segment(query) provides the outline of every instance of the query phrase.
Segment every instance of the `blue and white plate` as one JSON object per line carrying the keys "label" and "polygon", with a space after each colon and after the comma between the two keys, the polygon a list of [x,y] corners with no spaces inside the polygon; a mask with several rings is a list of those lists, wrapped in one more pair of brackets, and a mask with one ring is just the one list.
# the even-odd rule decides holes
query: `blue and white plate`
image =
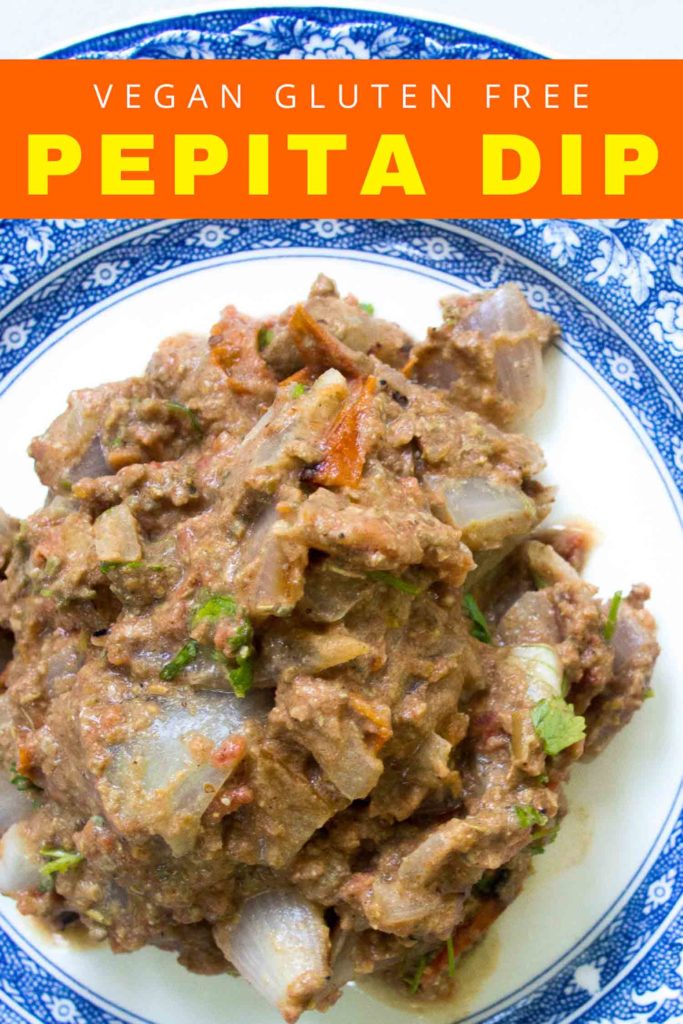
{"label": "blue and white plate", "polygon": [[[545,221],[114,221],[47,220],[0,222],[0,430],[3,441],[0,505],[17,514],[29,513],[43,498],[25,451],[28,441],[62,409],[68,391],[139,372],[160,338],[182,329],[206,331],[223,305],[232,302],[254,314],[278,310],[302,295],[321,268],[342,286],[420,335],[438,316],[437,297],[450,290],[493,287],[509,279],[520,283],[533,307],[552,313],[563,327],[563,341],[548,357],[549,400],[531,427],[548,454],[547,478],[561,485],[554,520],[582,518],[593,524],[600,536],[588,572],[607,594],[641,579],[652,583],[663,651],[655,681],[656,695],[596,763],[578,768],[569,788],[571,814],[518,901],[505,913],[462,973],[456,1000],[429,1011],[353,986],[325,1019],[331,1024],[484,1021],[511,1024],[660,1024],[683,1021],[683,823],[680,813],[682,695],[678,677],[681,662],[681,489],[683,482],[683,221]],[[155,949],[117,958],[103,948],[74,949],[18,915],[10,901],[0,901],[0,1022],[111,1024],[122,1021],[161,1024],[276,1024],[277,1018],[239,979],[193,977]],[[128,29],[63,50],[56,58],[315,58],[529,57],[527,51],[447,25],[354,10],[290,10],[213,13]]]}

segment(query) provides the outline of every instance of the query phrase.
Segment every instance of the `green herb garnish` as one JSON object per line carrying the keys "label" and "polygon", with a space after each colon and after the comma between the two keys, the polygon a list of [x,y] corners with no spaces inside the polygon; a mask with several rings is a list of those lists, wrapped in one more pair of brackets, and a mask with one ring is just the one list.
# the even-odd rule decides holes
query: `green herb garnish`
{"label": "green herb garnish", "polygon": [[366,312],[370,316],[374,315],[375,309],[374,305],[369,302],[359,302],[359,307]]}
{"label": "green herb garnish", "polygon": [[419,961],[413,975],[404,979],[408,987],[410,994],[415,995],[420,988],[423,976],[428,963],[428,959],[426,956],[422,956]]}
{"label": "green herb garnish", "polygon": [[56,873],[63,873],[70,870],[80,864],[84,859],[83,854],[73,851],[69,851],[59,848],[47,848],[43,847],[40,851],[41,856],[48,861],[40,869],[40,873],[45,877],[50,876]]}
{"label": "green herb garnish", "polygon": [[221,651],[214,651],[212,655],[216,661],[225,667],[228,679],[237,697],[244,697],[251,687],[253,679],[253,664],[254,652],[252,644],[253,636],[253,627],[245,613],[230,595],[216,594],[210,596],[193,614],[191,622],[192,629],[204,621],[214,622],[223,617],[235,618],[238,614],[242,617],[230,641],[230,647],[234,653],[235,665],[231,667],[230,662]]}
{"label": "green herb garnish", "polygon": [[420,587],[415,583],[404,579],[386,571],[372,571],[367,573],[367,577],[372,580],[383,584],[403,593],[409,594],[414,596],[420,592]]}
{"label": "green herb garnish", "polygon": [[653,688],[649,687],[643,694],[643,699],[646,700],[651,699],[655,697],[655,692]]}
{"label": "green herb garnish", "polygon": [[585,738],[585,719],[581,716],[575,714],[573,706],[560,697],[544,698],[533,706],[531,713],[531,718],[536,734],[542,742],[545,752],[550,756],[555,756],[564,749]]}
{"label": "green herb garnish", "polygon": [[35,790],[39,790],[39,787],[34,784],[30,778],[18,772],[17,769],[16,763],[12,763],[10,766],[10,783],[15,786],[17,790],[24,792]]}
{"label": "green herb garnish", "polygon": [[199,644],[194,640],[189,640],[172,659],[165,663],[159,674],[162,681],[170,681],[176,678],[190,663],[196,659],[199,653]]}
{"label": "green herb garnish", "polygon": [[604,639],[608,642],[612,640],[616,628],[619,609],[622,599],[622,591],[617,591],[611,599],[606,622],[603,631]]}
{"label": "green herb garnish", "polygon": [[211,596],[193,613],[191,624],[193,628],[201,622],[206,620],[215,621],[223,617],[233,617],[237,614],[238,608],[237,602],[230,595],[216,594]]}
{"label": "green herb garnish", "polygon": [[535,826],[544,826],[547,822],[547,816],[531,805],[516,805],[514,810],[519,823],[522,828],[531,828]]}
{"label": "green herb garnish", "polygon": [[532,835],[533,842],[529,845],[529,849],[533,855],[543,854],[546,846],[551,845],[556,839],[559,832],[559,823],[557,823],[534,832]]}
{"label": "green herb garnish", "polygon": [[464,610],[471,620],[472,624],[470,632],[472,636],[481,642],[490,644],[492,640],[489,624],[478,605],[472,594],[464,594],[463,603]]}
{"label": "green herb garnish", "polygon": [[541,590],[549,586],[548,581],[544,578],[536,571],[532,569],[531,572],[533,582],[536,590]]}
{"label": "green herb garnish", "polygon": [[253,658],[251,649],[248,655],[241,658],[239,652],[237,656],[237,667],[228,671],[228,677],[234,692],[237,697],[244,697],[251,688],[253,680]]}
{"label": "green herb garnish", "polygon": [[456,969],[456,962],[452,935],[451,937],[450,935],[446,942],[448,969],[448,974],[449,978],[455,977]]}
{"label": "green herb garnish", "polygon": [[296,399],[302,396],[306,391],[306,387],[303,383],[299,381],[292,384],[290,390],[290,396],[292,399]]}
{"label": "green herb garnish", "polygon": [[273,330],[270,328],[262,327],[258,330],[257,337],[257,347],[260,352],[266,349],[268,345],[272,342],[273,336]]}
{"label": "green herb garnish", "polygon": [[148,564],[141,560],[133,560],[135,561],[123,562],[108,561],[100,563],[100,571],[106,575],[116,569],[124,571],[134,571],[147,570],[157,572],[165,571],[165,566],[161,564]]}
{"label": "green herb garnish", "polygon": [[144,562],[141,560],[135,560],[126,562],[110,561],[101,562],[99,567],[101,572],[106,575],[117,569],[135,571],[144,567]]}
{"label": "green herb garnish", "polygon": [[174,400],[169,400],[166,405],[172,410],[180,413],[188,418],[192,429],[196,436],[200,437],[203,433],[201,422],[196,412],[184,404]]}
{"label": "green herb garnish", "polygon": [[471,888],[479,895],[486,896],[490,896],[502,885],[508,880],[510,873],[507,868],[502,867],[496,870],[492,870],[485,872],[481,879]]}

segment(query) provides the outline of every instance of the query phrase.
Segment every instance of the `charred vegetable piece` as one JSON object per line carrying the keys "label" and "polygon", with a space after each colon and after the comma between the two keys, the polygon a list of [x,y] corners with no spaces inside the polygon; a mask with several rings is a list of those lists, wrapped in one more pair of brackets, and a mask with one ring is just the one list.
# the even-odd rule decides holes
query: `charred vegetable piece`
{"label": "charred vegetable piece", "polygon": [[310,473],[308,477],[313,484],[329,487],[357,487],[362,476],[369,448],[370,440],[365,425],[378,384],[373,376],[361,381],[353,381],[350,387],[350,394],[348,402],[333,425],[325,443],[326,453],[323,459]]}

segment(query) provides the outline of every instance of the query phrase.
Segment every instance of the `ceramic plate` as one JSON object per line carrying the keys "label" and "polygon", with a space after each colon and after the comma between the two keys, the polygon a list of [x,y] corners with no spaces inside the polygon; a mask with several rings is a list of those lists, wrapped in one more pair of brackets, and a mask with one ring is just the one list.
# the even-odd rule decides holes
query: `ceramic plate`
{"label": "ceramic plate", "polygon": [[[454,1002],[428,1011],[406,1002],[388,1002],[377,990],[351,987],[325,1019],[330,1024],[406,1024],[411,1021],[529,1024],[658,1024],[683,1020],[683,822],[680,817],[682,698],[677,669],[683,657],[680,626],[681,492],[683,481],[683,221],[547,221],[115,221],[0,221],[0,430],[3,446],[0,504],[15,514],[27,514],[43,500],[25,446],[62,409],[68,391],[139,372],[161,337],[183,329],[206,331],[228,301],[256,315],[279,309],[304,294],[319,269],[419,336],[438,316],[437,298],[448,291],[493,287],[508,279],[519,282],[531,304],[560,321],[564,339],[548,356],[549,399],[531,428],[549,456],[546,479],[561,485],[554,521],[582,518],[593,524],[600,536],[587,572],[606,594],[642,579],[652,584],[663,650],[654,683],[656,694],[595,764],[578,767],[569,788],[570,815],[517,902],[503,915],[463,972]],[[182,970],[169,955],[151,949],[120,958],[103,949],[75,949],[39,930],[0,900],[0,1021],[78,1024],[149,1022],[156,1024],[277,1024],[277,1017],[243,982],[227,977],[198,978]],[[447,25],[348,10],[288,10],[215,13],[140,26],[76,45],[55,58],[266,58],[529,57],[527,51]]]}

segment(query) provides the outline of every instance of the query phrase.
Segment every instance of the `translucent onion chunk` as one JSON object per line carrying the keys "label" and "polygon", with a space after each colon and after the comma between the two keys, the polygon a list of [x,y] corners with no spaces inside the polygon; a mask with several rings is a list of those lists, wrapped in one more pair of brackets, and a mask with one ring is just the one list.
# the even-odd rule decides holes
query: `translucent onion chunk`
{"label": "translucent onion chunk", "polygon": [[109,762],[100,789],[107,814],[124,834],[139,831],[163,836],[177,857],[192,849],[202,815],[239,761],[217,756],[217,749],[227,738],[243,736],[249,720],[263,718],[268,710],[267,699],[261,694],[251,694],[239,699],[231,691],[180,691],[151,701],[135,700],[122,705],[130,733],[124,742],[111,748]]}
{"label": "translucent onion chunk", "polygon": [[279,889],[265,892],[246,900],[236,923],[215,926],[214,936],[218,946],[243,977],[266,999],[278,1009],[288,1024],[293,1024],[304,1010],[310,1007],[325,987],[330,971],[330,946],[329,933],[320,910],[294,890]]}
{"label": "translucent onion chunk", "polygon": [[562,696],[562,689],[563,671],[562,664],[554,647],[544,644],[517,645],[510,650],[509,658],[516,662],[522,670],[527,680],[527,693],[529,698],[533,703],[554,697]]}
{"label": "translucent onion chunk", "polygon": [[136,561],[141,558],[142,552],[136,521],[131,511],[126,505],[121,504],[109,508],[96,519],[94,525],[94,533],[96,553],[99,560],[103,562],[118,562],[122,563]]}
{"label": "translucent onion chunk", "polygon": [[464,322],[465,327],[481,331],[485,336],[506,335],[496,339],[495,360],[497,389],[503,397],[509,400],[515,408],[515,420],[523,420],[529,417],[542,406],[545,396],[545,385],[541,341],[531,333],[536,317],[518,288],[508,284],[496,290],[476,304]]}
{"label": "translucent onion chunk", "polygon": [[513,334],[525,331],[533,324],[535,315],[531,310],[520,290],[512,284],[506,284],[491,292],[473,305],[463,324],[468,328],[481,331],[484,335],[489,336],[500,333]]}
{"label": "translucent onion chunk", "polygon": [[464,541],[472,550],[499,545],[509,537],[526,533],[534,526],[537,517],[534,502],[518,488],[498,485],[483,477],[470,477],[458,481],[429,474],[426,478],[428,486],[443,497],[453,523],[461,529]]}
{"label": "translucent onion chunk", "polygon": [[11,825],[0,840],[0,893],[13,896],[23,891],[39,889],[41,881],[40,868],[41,862],[37,852],[28,841],[23,823],[19,822]]}
{"label": "translucent onion chunk", "polygon": [[0,836],[14,824],[30,816],[33,811],[33,801],[29,792],[19,790],[4,775],[0,775]]}

